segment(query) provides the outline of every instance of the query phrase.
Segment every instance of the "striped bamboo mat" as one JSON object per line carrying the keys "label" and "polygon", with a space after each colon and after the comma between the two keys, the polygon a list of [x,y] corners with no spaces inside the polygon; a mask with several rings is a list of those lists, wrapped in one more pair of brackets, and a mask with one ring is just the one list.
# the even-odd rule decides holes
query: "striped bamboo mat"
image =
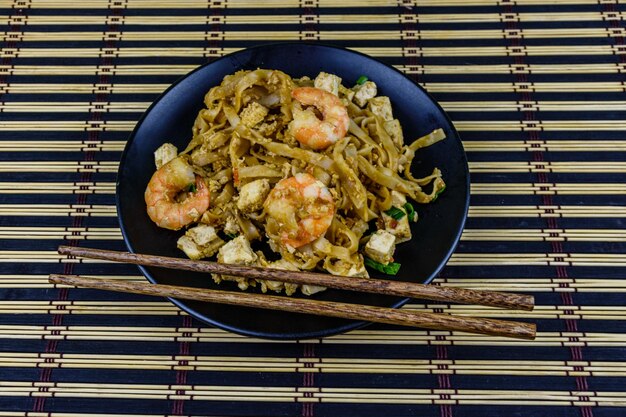
{"label": "striped bamboo mat", "polygon": [[[40,417],[101,416],[394,416],[571,416],[596,417],[626,415],[626,28],[626,5],[617,0],[179,0],[0,0],[0,395],[0,416]],[[358,50],[393,65],[427,88],[450,114],[462,136],[470,162],[472,193],[468,222],[459,247],[437,281],[437,285],[534,293],[538,304],[534,312],[503,311],[484,307],[412,303],[406,309],[535,321],[539,327],[537,340],[530,342],[452,332],[412,330],[379,325],[319,340],[277,342],[242,337],[202,325],[162,299],[48,285],[48,273],[73,273],[131,281],[143,281],[134,267],[64,258],[54,251],[61,243],[123,250],[114,204],[115,176],[125,139],[144,110],[173,81],[206,61],[256,44],[287,40],[319,41]]]}

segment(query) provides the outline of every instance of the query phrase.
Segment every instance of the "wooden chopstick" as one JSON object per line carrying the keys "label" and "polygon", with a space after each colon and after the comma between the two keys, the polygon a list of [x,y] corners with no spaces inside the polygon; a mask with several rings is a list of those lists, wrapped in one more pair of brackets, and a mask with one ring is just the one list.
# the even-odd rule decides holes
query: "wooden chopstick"
{"label": "wooden chopstick", "polygon": [[53,274],[48,278],[51,283],[106,290],[150,295],[267,309],[351,319],[440,330],[449,330],[533,340],[536,334],[536,326],[531,324],[490,319],[454,316],[446,314],[420,312],[353,304],[247,293],[145,283],[121,282],[115,280],[88,278],[78,276]]}
{"label": "wooden chopstick", "polygon": [[307,284],[339,289],[432,300],[447,302],[482,305],[512,309],[530,310],[534,309],[534,296],[500,292],[482,291],[420,284],[407,282],[353,277],[346,277],[327,274],[297,271],[291,271],[269,268],[244,266],[206,261],[194,261],[186,259],[78,247],[60,246],[58,252],[64,255],[129,263],[133,264],[199,272],[230,275],[256,279],[271,280],[300,284]]}

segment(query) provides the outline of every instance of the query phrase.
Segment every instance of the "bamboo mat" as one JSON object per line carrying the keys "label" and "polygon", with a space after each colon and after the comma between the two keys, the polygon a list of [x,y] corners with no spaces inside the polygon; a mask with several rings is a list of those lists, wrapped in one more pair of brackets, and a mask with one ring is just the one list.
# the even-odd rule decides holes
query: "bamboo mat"
{"label": "bamboo mat", "polygon": [[[263,0],[0,0],[0,405],[0,416],[56,417],[85,416],[400,416],[568,416],[596,417],[626,415],[626,31],[626,5],[617,0]],[[283,40],[319,41],[362,51],[400,69],[428,89],[449,113],[463,138],[472,176],[471,205],[466,229],[457,250],[436,285],[533,293],[539,305],[532,313],[414,301],[404,309],[535,321],[539,337],[531,342],[453,332],[415,330],[379,325],[319,340],[280,342],[247,338],[202,325],[162,299],[48,285],[48,273],[72,273],[130,281],[144,280],[135,267],[62,257],[54,250],[61,244],[123,249],[114,206],[115,176],[125,140],[144,110],[167,86],[202,63],[249,46]]]}

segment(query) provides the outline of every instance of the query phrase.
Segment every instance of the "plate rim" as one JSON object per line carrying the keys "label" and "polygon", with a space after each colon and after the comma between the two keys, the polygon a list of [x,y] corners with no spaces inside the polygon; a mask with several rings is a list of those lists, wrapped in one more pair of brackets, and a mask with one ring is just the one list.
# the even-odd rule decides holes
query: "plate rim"
{"label": "plate rim", "polygon": [[[284,46],[306,46],[327,49],[333,49],[338,51],[352,53],[374,61],[399,74],[409,81],[426,95],[443,116],[455,134],[462,151],[462,161],[466,167],[465,196],[463,215],[452,244],[448,251],[428,278],[424,280],[422,284],[430,284],[443,269],[458,246],[462,234],[464,230],[468,215],[470,198],[470,175],[467,157],[461,138],[453,122],[438,102],[428,92],[425,88],[401,71],[372,56],[350,49],[326,43],[285,41],[265,43],[239,50],[207,62],[178,78],[154,100],[137,121],[127,140],[121,155],[116,180],[115,204],[118,222],[124,243],[130,253],[136,253],[130,240],[121,214],[120,187],[120,178],[125,167],[129,150],[138,132],[147,116],[160,101],[172,90],[187,78],[206,67],[223,60],[236,58],[239,54],[248,53],[253,50]],[[373,323],[360,320],[352,320],[345,325],[315,332],[284,333],[280,334],[249,330],[231,326],[212,319],[185,304],[185,300],[165,297],[171,302],[194,318],[207,324],[240,335],[256,338],[275,340],[302,340],[326,337],[362,328]],[[136,265],[147,280],[154,284],[159,284],[144,266]],[[388,307],[396,309],[401,307],[412,299],[406,296]]]}

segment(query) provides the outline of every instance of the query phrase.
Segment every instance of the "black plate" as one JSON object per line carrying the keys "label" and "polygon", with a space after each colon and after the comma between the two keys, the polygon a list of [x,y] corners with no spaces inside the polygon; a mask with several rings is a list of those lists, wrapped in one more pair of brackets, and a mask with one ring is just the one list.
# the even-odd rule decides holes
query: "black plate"
{"label": "black plate", "polygon": [[[181,150],[190,140],[192,123],[203,104],[203,97],[210,88],[220,83],[225,75],[244,69],[268,68],[282,70],[293,77],[314,76],[323,71],[341,76],[345,85],[352,85],[363,73],[378,84],[379,95],[389,96],[396,116],[402,124],[406,143],[439,127],[445,130],[448,139],[418,152],[413,165],[415,175],[428,175],[435,166],[442,170],[448,188],[435,203],[416,207],[421,219],[412,226],[413,240],[398,246],[395,259],[403,265],[394,279],[374,272],[373,277],[428,283],[435,277],[451,255],[461,235],[469,204],[469,177],[466,157],[459,137],[450,120],[436,102],[421,88],[398,71],[365,55],[339,48],[299,43],[284,43],[251,48],[227,56],[198,68],[174,84],[148,109],[130,136],[122,157],[117,180],[117,207],[121,229],[128,249],[132,252],[178,257],[185,257],[176,247],[177,238],[183,233],[159,228],[147,217],[144,200],[144,190],[155,169],[153,153],[163,142],[172,142]],[[230,331],[251,336],[281,339],[315,338],[335,334],[363,326],[363,322],[181,300],[171,301],[193,316],[205,322]],[[143,274],[154,283],[237,290],[233,283],[215,284],[209,275],[140,267]],[[329,289],[312,297],[316,299],[398,308],[409,300],[404,298],[341,291]]]}

